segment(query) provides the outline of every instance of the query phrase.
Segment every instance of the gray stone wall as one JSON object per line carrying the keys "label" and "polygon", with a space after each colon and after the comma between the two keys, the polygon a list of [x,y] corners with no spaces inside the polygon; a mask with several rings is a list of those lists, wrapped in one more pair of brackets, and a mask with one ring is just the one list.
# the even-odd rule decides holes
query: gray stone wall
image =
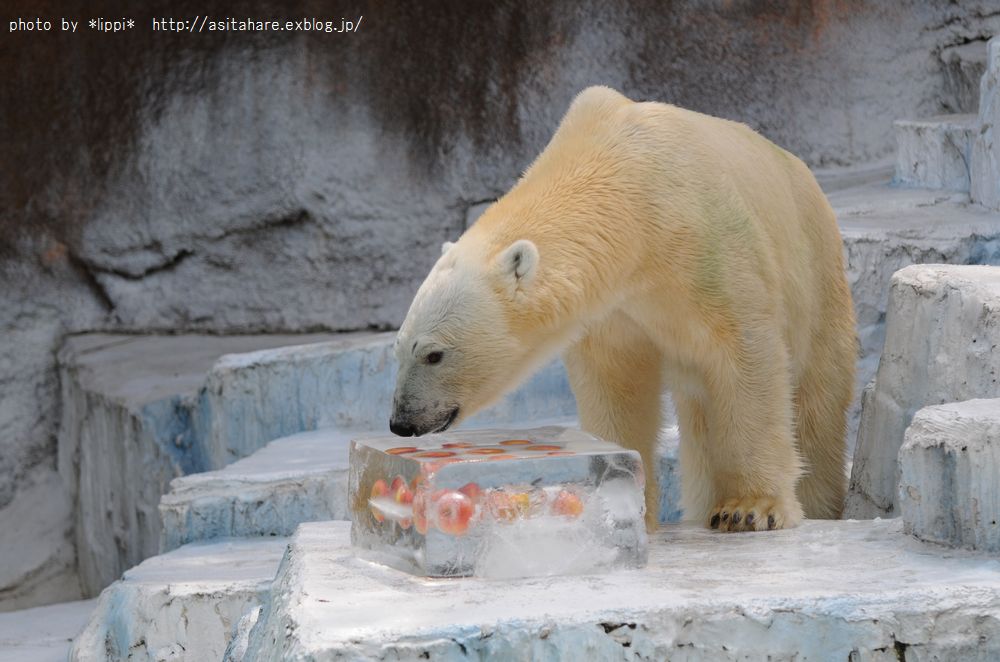
{"label": "gray stone wall", "polygon": [[[84,330],[254,332],[393,328],[443,241],[462,233],[469,209],[504,192],[544,145],[573,95],[589,83],[608,83],[637,98],[662,100],[746,122],[816,167],[865,163],[891,157],[893,119],[930,115],[962,106],[961,92],[947,81],[949,47],[976,42],[1000,30],[1000,15],[991,2],[886,3],[870,1],[775,3],[550,2],[372,2],[337,9],[320,2],[258,2],[241,5],[239,16],[266,18],[365,18],[357,34],[174,34],[150,31],[151,17],[232,16],[225,2],[148,3],[135,17],[139,27],[123,34],[5,34],[0,49],[0,131],[0,284],[0,520],[55,472],[59,390],[55,353],[65,334]],[[45,589],[25,591],[24,575],[0,577],[0,609],[74,595],[73,580],[31,571]],[[6,3],[4,15],[51,18],[119,15],[122,7],[110,2],[42,4],[18,0]],[[3,542],[29,559],[32,536],[6,536]],[[54,521],[47,534],[58,538],[69,524]]]}

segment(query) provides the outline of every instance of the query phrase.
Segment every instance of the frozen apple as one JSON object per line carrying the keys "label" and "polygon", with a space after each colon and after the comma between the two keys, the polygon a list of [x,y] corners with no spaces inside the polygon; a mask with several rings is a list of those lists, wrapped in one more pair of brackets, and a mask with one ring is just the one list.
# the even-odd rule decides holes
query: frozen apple
{"label": "frozen apple", "polygon": [[444,533],[457,536],[464,535],[469,528],[469,524],[474,512],[474,505],[471,499],[465,494],[459,491],[447,491],[435,500],[437,526]]}

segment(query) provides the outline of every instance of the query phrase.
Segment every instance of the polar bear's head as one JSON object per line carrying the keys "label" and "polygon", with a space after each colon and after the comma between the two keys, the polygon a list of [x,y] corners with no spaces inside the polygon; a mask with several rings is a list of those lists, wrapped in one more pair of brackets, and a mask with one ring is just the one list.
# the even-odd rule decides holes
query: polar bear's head
{"label": "polar bear's head", "polygon": [[531,367],[532,350],[512,327],[519,300],[529,295],[539,258],[536,245],[522,238],[493,256],[469,241],[443,245],[441,256],[419,289],[397,336],[394,352],[399,364],[390,428],[396,435],[411,436],[442,431],[494,401],[515,384]]}

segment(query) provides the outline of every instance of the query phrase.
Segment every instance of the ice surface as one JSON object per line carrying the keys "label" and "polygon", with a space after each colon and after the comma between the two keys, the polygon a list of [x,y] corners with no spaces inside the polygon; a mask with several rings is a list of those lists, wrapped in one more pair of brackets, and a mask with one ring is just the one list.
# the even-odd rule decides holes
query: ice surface
{"label": "ice surface", "polygon": [[647,551],[643,498],[644,474],[639,454],[572,428],[549,426],[523,430],[476,430],[451,432],[412,439],[391,436],[354,440],[351,445],[348,501],[352,517],[351,540],[362,556],[421,576],[450,576],[516,577],[586,573],[614,567],[639,567],[645,563]]}

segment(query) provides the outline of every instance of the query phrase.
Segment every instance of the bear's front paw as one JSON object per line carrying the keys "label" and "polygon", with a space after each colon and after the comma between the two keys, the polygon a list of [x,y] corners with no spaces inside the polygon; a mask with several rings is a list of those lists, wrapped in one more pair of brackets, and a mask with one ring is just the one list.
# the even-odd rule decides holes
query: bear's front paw
{"label": "bear's front paw", "polygon": [[711,511],[708,524],[710,528],[726,532],[774,530],[795,526],[801,518],[801,509],[797,507],[787,507],[783,500],[777,497],[763,496],[759,497],[729,498],[722,501]]}

